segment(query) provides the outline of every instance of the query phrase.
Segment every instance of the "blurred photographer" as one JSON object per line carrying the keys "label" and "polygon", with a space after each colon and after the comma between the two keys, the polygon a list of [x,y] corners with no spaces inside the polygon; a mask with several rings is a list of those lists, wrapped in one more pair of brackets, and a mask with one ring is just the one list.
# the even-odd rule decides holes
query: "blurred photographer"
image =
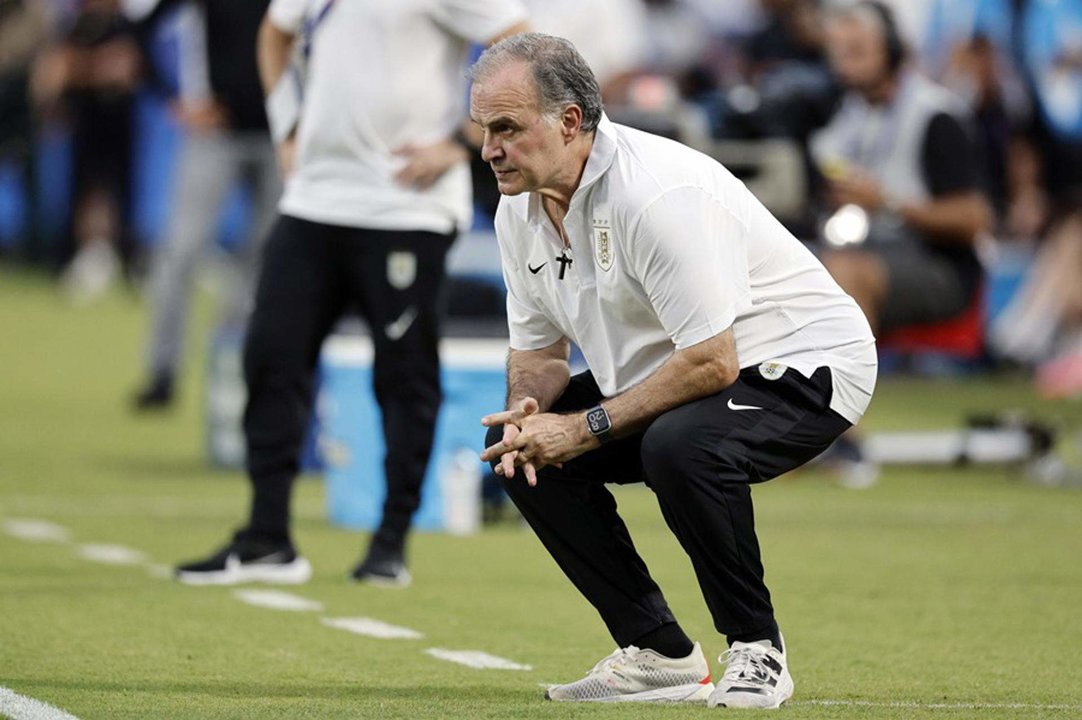
{"label": "blurred photographer", "polygon": [[911,69],[892,12],[884,4],[866,1],[832,12],[827,21],[827,47],[831,65],[846,91],[841,106],[828,125],[812,136],[811,153],[824,180],[825,210],[833,213],[822,229],[827,246],[820,257],[835,279],[858,302],[875,330],[949,318],[963,311],[972,300],[982,274],[975,250],[978,237],[991,228],[992,212],[982,187],[982,169],[976,136],[968,111],[957,97]]}

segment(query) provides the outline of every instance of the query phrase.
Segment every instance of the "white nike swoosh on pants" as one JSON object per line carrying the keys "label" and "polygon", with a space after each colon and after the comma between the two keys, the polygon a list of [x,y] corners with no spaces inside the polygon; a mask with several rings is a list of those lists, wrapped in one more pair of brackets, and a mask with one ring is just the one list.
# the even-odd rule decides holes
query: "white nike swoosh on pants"
{"label": "white nike swoosh on pants", "polygon": [[414,306],[410,306],[394,321],[385,325],[384,331],[387,338],[392,341],[396,341],[402,338],[407,332],[418,315],[418,309]]}
{"label": "white nike swoosh on pants", "polygon": [[749,410],[762,410],[763,408],[758,406],[742,405],[734,403],[732,398],[730,398],[727,403],[727,407],[732,410],[736,411]]}

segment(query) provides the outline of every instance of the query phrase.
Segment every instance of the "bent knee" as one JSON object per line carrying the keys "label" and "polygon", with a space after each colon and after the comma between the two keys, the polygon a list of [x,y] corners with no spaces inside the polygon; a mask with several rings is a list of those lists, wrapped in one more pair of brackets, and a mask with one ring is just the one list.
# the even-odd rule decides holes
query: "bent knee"
{"label": "bent knee", "polygon": [[640,452],[644,470],[652,485],[656,482],[666,482],[668,478],[675,478],[683,474],[694,460],[694,456],[701,452],[701,447],[694,427],[684,422],[678,409],[662,415],[653,422],[643,435]]}

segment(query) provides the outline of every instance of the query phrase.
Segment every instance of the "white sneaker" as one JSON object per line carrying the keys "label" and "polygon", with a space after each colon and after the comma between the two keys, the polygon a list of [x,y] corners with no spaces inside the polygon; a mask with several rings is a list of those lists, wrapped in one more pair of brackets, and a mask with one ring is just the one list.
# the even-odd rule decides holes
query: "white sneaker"
{"label": "white sneaker", "polygon": [[61,288],[71,302],[77,305],[86,305],[100,298],[108,291],[121,272],[121,261],[112,244],[104,240],[94,240],[79,250],[62,274],[60,282]]}
{"label": "white sneaker", "polygon": [[737,641],[719,657],[719,661],[727,664],[725,672],[707,701],[708,707],[747,708],[760,708],[769,709],[778,708],[792,696],[794,688],[793,680],[788,670],[785,653],[775,648],[767,641],[760,643],[745,643]]}
{"label": "white sneaker", "polygon": [[633,702],[702,702],[710,695],[714,688],[710,678],[709,668],[699,643],[695,643],[691,652],[686,658],[674,659],[663,656],[651,650],[643,650],[633,646],[617,650],[596,664],[583,679],[573,683],[549,687],[545,694],[546,699],[558,701]]}
{"label": "white sneaker", "polygon": [[312,573],[311,565],[306,559],[298,554],[290,542],[271,542],[254,539],[242,531],[237,533],[232,541],[216,553],[205,559],[178,566],[175,570],[175,577],[182,583],[192,585],[233,585],[251,582],[278,584],[301,584],[307,582]]}

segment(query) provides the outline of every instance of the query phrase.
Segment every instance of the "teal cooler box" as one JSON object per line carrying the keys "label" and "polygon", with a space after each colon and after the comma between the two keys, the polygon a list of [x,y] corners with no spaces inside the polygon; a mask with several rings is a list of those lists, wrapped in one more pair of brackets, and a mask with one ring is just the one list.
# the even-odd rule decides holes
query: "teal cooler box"
{"label": "teal cooler box", "polygon": [[[362,336],[334,335],[324,345],[320,363],[321,385],[316,407],[320,422],[319,447],[324,463],[329,518],[335,524],[354,529],[374,529],[379,523],[386,492],[383,465],[385,449],[379,411],[372,389],[372,350],[369,338]],[[478,457],[483,448],[485,429],[479,424],[482,416],[502,409],[505,401],[505,367],[508,344],[506,338],[444,338],[440,346],[443,401],[439,415],[433,450],[423,485],[421,505],[413,520],[414,529],[443,530],[448,528],[443,491],[450,474],[461,470],[465,449],[472,453],[478,475],[485,469]]]}

